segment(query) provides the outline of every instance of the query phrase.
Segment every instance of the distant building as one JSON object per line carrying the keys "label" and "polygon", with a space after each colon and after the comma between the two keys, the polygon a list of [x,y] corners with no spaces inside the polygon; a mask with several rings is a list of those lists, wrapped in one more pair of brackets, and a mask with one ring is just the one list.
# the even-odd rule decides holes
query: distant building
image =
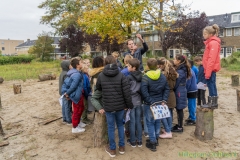
{"label": "distant building", "polygon": [[15,55],[16,53],[15,47],[24,42],[24,40],[16,40],[4,39],[0,39],[0,49],[3,55]]}
{"label": "distant building", "polygon": [[219,15],[212,16],[208,16],[208,18],[210,25],[215,24],[216,24],[220,27],[220,31],[219,36],[224,42],[224,44],[222,44],[221,55],[221,57],[225,57],[230,56],[233,52],[240,51],[240,12],[236,12],[232,13],[228,13]]}

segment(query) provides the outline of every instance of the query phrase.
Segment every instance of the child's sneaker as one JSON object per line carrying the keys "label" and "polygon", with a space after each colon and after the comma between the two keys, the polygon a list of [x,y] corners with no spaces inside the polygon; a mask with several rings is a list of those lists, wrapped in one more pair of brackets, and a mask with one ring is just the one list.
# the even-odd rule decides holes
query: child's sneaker
{"label": "child's sneaker", "polygon": [[78,125],[78,127],[82,128],[86,127],[86,124],[81,121],[80,122]]}
{"label": "child's sneaker", "polygon": [[77,128],[72,128],[72,133],[80,133],[85,131],[85,129],[84,128],[76,127]]}
{"label": "child's sneaker", "polygon": [[116,155],[116,150],[111,150],[109,146],[107,146],[106,145],[105,150],[109,155],[111,157],[115,157]]}
{"label": "child's sneaker", "polygon": [[167,138],[171,139],[172,137],[172,133],[171,132],[169,133],[166,132],[165,134],[161,134],[159,137],[163,139],[167,139]]}
{"label": "child's sneaker", "polygon": [[134,143],[130,142],[130,139],[127,139],[127,144],[131,145],[131,147],[135,148],[136,146],[136,142],[132,142]]}
{"label": "child's sneaker", "polygon": [[190,119],[187,121],[186,122],[184,125],[187,126],[195,126],[196,124],[196,122]]}
{"label": "child's sneaker", "polygon": [[123,155],[125,152],[125,146],[119,146],[119,153]]}
{"label": "child's sneaker", "polygon": [[146,138],[150,138],[149,137],[148,133],[144,133],[144,135]]}
{"label": "child's sneaker", "polygon": [[72,125],[72,123],[70,123],[66,122],[66,125]]}
{"label": "child's sneaker", "polygon": [[142,142],[137,142],[138,147],[142,147]]}

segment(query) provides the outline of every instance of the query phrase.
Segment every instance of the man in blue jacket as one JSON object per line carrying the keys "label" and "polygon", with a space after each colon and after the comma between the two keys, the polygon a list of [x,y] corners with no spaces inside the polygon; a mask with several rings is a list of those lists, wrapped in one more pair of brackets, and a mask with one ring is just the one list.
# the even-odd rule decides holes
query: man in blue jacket
{"label": "man in blue jacket", "polygon": [[134,57],[132,58],[137,58],[140,62],[140,71],[143,72],[144,70],[142,63],[142,55],[146,52],[148,51],[148,47],[146,43],[144,41],[141,35],[142,34],[136,34],[136,38],[137,36],[142,43],[143,47],[144,48],[137,48],[136,50],[135,46],[136,47],[132,39],[128,39],[127,42],[126,41],[129,50],[123,54],[123,57],[127,56],[125,55],[130,55]]}

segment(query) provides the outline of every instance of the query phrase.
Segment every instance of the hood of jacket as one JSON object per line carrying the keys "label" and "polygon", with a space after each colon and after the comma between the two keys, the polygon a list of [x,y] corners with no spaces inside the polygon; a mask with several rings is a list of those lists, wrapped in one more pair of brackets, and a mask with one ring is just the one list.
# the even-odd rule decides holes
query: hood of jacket
{"label": "hood of jacket", "polygon": [[213,36],[211,37],[205,41],[204,42],[205,46],[206,45],[213,40],[217,41],[220,45],[221,41],[220,38],[216,37],[217,36]]}
{"label": "hood of jacket", "polygon": [[69,71],[70,61],[68,60],[63,60],[61,63],[61,67],[63,71]]}
{"label": "hood of jacket", "polygon": [[132,76],[137,82],[141,82],[142,78],[142,72],[140,71],[133,71],[135,72],[130,72],[130,76],[131,74]]}
{"label": "hood of jacket", "polygon": [[161,74],[161,71],[159,70],[151,70],[146,73],[146,74],[150,79],[154,80],[158,80]]}
{"label": "hood of jacket", "polygon": [[103,72],[102,73],[107,76],[112,77],[116,76],[119,72],[119,68],[118,68],[117,64],[109,64],[105,66]]}
{"label": "hood of jacket", "polygon": [[74,68],[72,69],[67,72],[67,76],[69,77],[73,74],[75,73],[79,73],[80,72],[76,69]]}
{"label": "hood of jacket", "polygon": [[98,68],[92,68],[89,73],[90,78],[91,77],[103,71],[104,67],[100,67]]}
{"label": "hood of jacket", "polygon": [[187,72],[187,69],[185,65],[184,64],[180,64],[180,65],[176,67],[176,70],[180,70],[181,69],[185,71],[183,72]]}

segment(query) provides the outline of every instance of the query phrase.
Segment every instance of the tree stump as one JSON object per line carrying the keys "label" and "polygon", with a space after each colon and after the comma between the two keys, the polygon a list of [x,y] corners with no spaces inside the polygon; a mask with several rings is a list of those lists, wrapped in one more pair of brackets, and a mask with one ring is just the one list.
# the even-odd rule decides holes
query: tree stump
{"label": "tree stump", "polygon": [[214,128],[213,110],[208,108],[204,108],[198,107],[197,109],[196,122],[196,126],[194,134],[195,134],[196,138],[197,138],[202,141],[205,140],[211,140],[213,138]]}
{"label": "tree stump", "polygon": [[1,97],[1,93],[0,96],[0,108],[2,108]]}
{"label": "tree stump", "polygon": [[21,92],[21,84],[13,84],[13,88],[14,94],[20,94]]}
{"label": "tree stump", "polygon": [[56,75],[54,74],[42,74],[38,76],[40,81],[53,80],[57,79],[56,78]]}
{"label": "tree stump", "polygon": [[232,85],[233,86],[239,86],[239,75],[231,75]]}
{"label": "tree stump", "polygon": [[240,113],[240,90],[237,89],[236,91],[237,95],[237,111],[239,111]]}
{"label": "tree stump", "polygon": [[95,112],[95,115],[93,129],[93,133],[94,147],[100,147],[108,143],[108,138],[107,127],[106,116],[103,114],[101,114],[97,112]]}
{"label": "tree stump", "polygon": [[1,76],[0,79],[0,84],[3,83],[4,80]]}
{"label": "tree stump", "polygon": [[2,124],[1,123],[1,119],[0,121],[0,135],[4,136],[5,134],[3,130]]}

